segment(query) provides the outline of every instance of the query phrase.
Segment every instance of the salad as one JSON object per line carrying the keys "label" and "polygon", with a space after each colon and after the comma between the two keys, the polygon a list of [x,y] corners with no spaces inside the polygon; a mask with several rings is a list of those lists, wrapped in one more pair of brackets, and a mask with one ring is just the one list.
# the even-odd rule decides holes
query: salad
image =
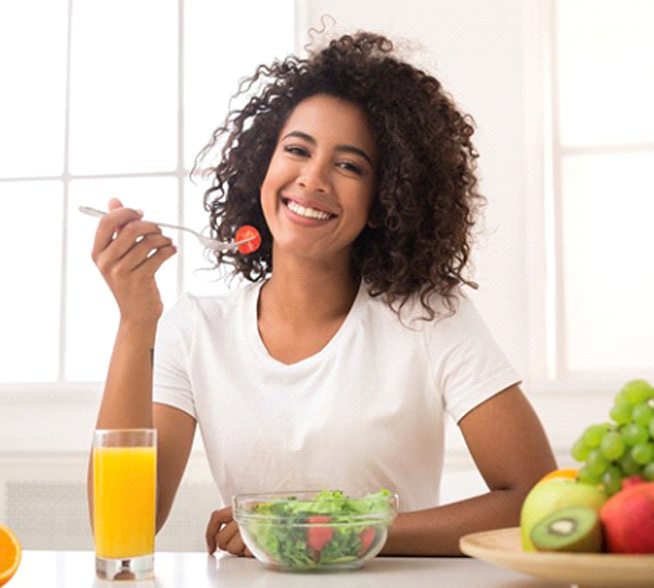
{"label": "salad", "polygon": [[245,527],[244,537],[254,553],[263,552],[261,559],[282,567],[294,569],[313,569],[319,567],[337,567],[365,561],[378,553],[386,539],[388,526],[395,516],[397,496],[385,488],[378,492],[355,498],[348,497],[341,490],[324,490],[307,498],[292,496],[264,501],[256,501],[237,517]]}

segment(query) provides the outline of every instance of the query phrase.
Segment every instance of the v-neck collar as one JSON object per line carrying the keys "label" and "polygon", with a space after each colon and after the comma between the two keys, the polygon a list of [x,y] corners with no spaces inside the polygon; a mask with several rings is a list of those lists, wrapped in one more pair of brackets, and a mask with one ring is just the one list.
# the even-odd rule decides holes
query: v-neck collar
{"label": "v-neck collar", "polygon": [[339,348],[339,341],[347,336],[351,331],[367,294],[362,282],[360,285],[352,305],[339,329],[323,348],[316,353],[291,364],[287,364],[278,360],[271,355],[263,342],[258,327],[258,304],[264,282],[250,286],[247,292],[244,307],[242,330],[245,334],[251,348],[259,360],[278,369],[284,369],[290,371],[297,371],[310,368],[325,360]]}

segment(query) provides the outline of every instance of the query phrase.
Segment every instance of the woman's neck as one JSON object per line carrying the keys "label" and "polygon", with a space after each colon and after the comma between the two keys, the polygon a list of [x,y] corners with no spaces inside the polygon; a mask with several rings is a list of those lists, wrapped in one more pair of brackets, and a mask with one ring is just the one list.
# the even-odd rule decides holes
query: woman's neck
{"label": "woman's neck", "polygon": [[359,284],[349,266],[341,267],[322,265],[313,261],[291,259],[275,260],[273,274],[262,290],[259,303],[259,316],[280,319],[287,323],[307,325],[337,320],[346,316],[350,309],[358,292]]}

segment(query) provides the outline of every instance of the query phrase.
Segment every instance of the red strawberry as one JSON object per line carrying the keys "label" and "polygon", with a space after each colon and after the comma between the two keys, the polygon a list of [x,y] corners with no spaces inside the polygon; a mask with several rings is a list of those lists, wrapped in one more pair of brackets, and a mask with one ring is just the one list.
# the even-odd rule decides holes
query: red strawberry
{"label": "red strawberry", "polygon": [[327,523],[331,521],[331,517],[322,515],[315,515],[307,518],[307,523],[311,523],[312,526],[308,527],[307,536],[307,542],[309,547],[314,550],[319,552],[323,549],[325,545],[331,541],[334,533],[332,528],[328,526],[314,526],[317,523]]}

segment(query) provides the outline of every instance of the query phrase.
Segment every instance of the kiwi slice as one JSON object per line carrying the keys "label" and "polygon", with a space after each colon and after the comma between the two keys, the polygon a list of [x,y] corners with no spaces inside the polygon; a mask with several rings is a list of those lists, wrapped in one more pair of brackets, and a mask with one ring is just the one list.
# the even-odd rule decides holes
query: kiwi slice
{"label": "kiwi slice", "polygon": [[537,523],[532,529],[530,537],[537,551],[560,552],[602,552],[602,534],[600,520],[597,512],[593,507],[577,506],[560,509],[552,513]]}

